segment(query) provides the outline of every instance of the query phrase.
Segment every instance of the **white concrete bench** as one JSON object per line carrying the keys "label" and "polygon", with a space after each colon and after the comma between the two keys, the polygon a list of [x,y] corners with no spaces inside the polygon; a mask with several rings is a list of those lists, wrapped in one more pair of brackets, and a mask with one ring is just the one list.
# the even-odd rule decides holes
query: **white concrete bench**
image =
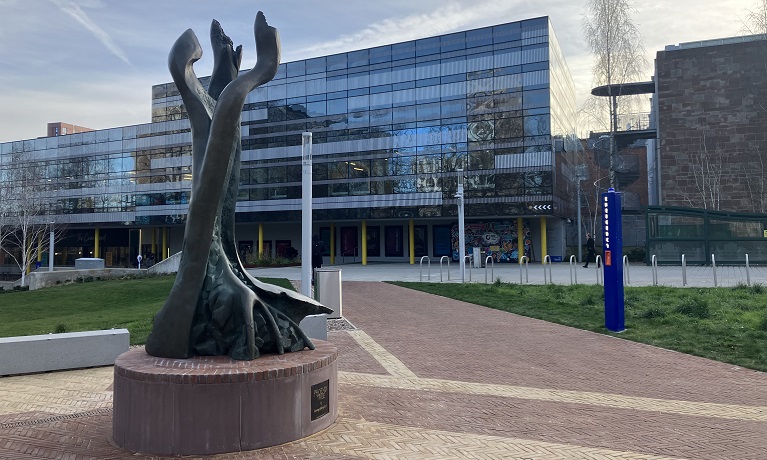
{"label": "white concrete bench", "polygon": [[105,330],[0,338],[0,375],[11,375],[100,366],[113,365],[117,356],[129,350],[130,341],[128,329]]}

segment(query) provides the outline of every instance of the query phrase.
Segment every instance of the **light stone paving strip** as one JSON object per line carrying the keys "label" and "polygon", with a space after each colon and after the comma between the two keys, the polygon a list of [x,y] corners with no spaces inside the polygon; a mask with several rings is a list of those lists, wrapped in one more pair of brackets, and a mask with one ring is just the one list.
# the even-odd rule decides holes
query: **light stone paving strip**
{"label": "light stone paving strip", "polygon": [[424,378],[410,378],[346,372],[339,372],[339,383],[382,388],[477,395],[590,405],[634,410],[651,411],[681,415],[711,417],[747,421],[767,421],[767,407],[734,405],[648,398],[602,393],[560,390],[554,390],[526,387],[476,383]]}
{"label": "light stone paving strip", "polygon": [[530,387],[475,383],[425,378],[420,378],[406,368],[404,364],[362,331],[354,331],[353,337],[377,360],[388,370],[386,363],[390,363],[398,373],[391,372],[392,376],[346,372],[339,372],[339,383],[395,389],[415,390],[513,398],[579,404],[668,413],[692,416],[712,417],[748,421],[767,421],[767,407],[698,402],[629,396],[605,393],[545,389]]}
{"label": "light stone paving strip", "polygon": [[385,368],[391,375],[406,378],[417,378],[416,374],[409,369],[397,358],[376,342],[367,334],[359,329],[354,331],[349,331],[349,333],[361,347],[365,350]]}
{"label": "light stone paving strip", "polygon": [[669,457],[630,452],[504,437],[418,428],[360,420],[352,420],[344,419],[324,431],[292,445],[296,445],[317,448],[326,453],[351,456],[373,460],[411,460],[416,457],[420,460],[485,459],[531,460],[536,459],[556,460],[560,459],[631,460],[678,460],[680,457]]}

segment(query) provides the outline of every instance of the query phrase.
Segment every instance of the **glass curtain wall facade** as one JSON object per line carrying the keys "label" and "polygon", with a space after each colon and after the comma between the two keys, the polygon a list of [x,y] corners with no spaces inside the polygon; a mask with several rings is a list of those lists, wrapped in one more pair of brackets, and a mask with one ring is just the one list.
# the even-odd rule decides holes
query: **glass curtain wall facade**
{"label": "glass curtain wall facade", "polygon": [[[466,219],[504,219],[546,216],[567,217],[573,190],[570,145],[575,143],[575,100],[573,83],[547,16],[452,34],[281,64],[275,79],[249,94],[242,115],[242,160],[237,219],[240,224],[300,222],[301,190],[301,132],[313,132],[313,216],[318,225],[366,220],[416,219],[421,225],[455,221],[458,169],[465,170]],[[190,196],[191,137],[183,106],[173,83],[153,86],[151,124],[0,144],[1,168],[32,168],[39,171],[48,219],[81,227],[134,228],[182,225]]]}

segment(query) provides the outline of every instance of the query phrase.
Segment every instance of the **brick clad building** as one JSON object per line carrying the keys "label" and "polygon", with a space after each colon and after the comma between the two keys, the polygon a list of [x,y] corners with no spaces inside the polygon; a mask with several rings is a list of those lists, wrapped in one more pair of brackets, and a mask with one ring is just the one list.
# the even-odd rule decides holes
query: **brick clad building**
{"label": "brick clad building", "polygon": [[767,213],[767,41],[761,35],[683,44],[669,47],[657,53],[656,66],[657,94],[654,100],[658,126],[658,165],[660,204],[738,212]]}

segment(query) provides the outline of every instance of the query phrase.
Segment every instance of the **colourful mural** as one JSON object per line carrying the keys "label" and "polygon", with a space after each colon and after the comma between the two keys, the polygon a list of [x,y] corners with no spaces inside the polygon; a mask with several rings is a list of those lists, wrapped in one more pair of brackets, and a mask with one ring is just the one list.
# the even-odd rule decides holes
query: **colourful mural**
{"label": "colourful mural", "polygon": [[[465,225],[465,237],[466,255],[473,255],[473,247],[478,247],[484,253],[482,257],[492,256],[495,263],[508,262],[517,262],[519,257],[516,220],[473,222]],[[530,235],[530,225],[527,220],[523,220],[524,247],[523,251],[532,261],[534,257]],[[451,230],[452,250],[452,260],[459,261],[459,238],[458,225],[454,224]]]}

